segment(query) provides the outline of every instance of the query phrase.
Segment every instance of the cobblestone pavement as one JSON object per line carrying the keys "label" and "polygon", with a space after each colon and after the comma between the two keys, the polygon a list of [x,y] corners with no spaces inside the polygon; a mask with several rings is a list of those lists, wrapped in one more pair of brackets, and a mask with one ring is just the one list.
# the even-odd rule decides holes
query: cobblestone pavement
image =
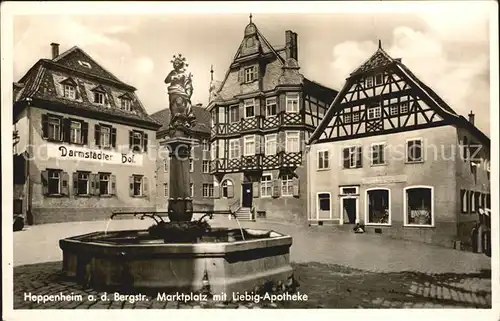
{"label": "cobblestone pavement", "polygon": [[[377,307],[386,308],[420,308],[441,307],[486,308],[491,307],[491,271],[490,260],[484,255],[458,251],[420,243],[398,240],[375,234],[356,234],[327,227],[317,227],[311,228],[264,223],[242,222],[243,227],[272,229],[292,236],[291,260],[294,266],[296,278],[300,285],[298,292],[308,295],[308,300],[303,302],[289,301],[271,303],[267,302],[232,304],[191,302],[187,304],[176,301],[162,301],[152,297],[132,303],[128,301],[89,301],[86,296],[102,294],[90,289],[83,289],[60,275],[62,255],[58,242],[61,238],[105,229],[106,223],[101,221],[42,225],[29,227],[23,231],[14,233],[14,309],[49,308],[141,308],[198,308],[202,307],[257,308],[356,308],[360,307],[367,308]],[[27,293],[38,295],[63,294],[83,294],[83,301],[37,303],[24,299]],[[147,228],[152,222],[133,220],[111,221],[109,229]],[[237,227],[235,221],[214,221],[213,226],[223,225]]]}

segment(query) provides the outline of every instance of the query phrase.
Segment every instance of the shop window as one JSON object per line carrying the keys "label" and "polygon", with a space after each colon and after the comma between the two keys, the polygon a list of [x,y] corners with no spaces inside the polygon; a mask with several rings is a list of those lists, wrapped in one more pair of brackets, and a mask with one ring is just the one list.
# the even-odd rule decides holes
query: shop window
{"label": "shop window", "polygon": [[329,167],[329,152],[326,150],[322,151],[318,151],[318,169],[328,169]]}
{"label": "shop window", "polygon": [[406,225],[419,226],[433,226],[433,201],[434,203],[433,194],[433,187],[408,187],[404,189],[405,217]]}
{"label": "shop window", "polygon": [[390,193],[388,189],[372,189],[366,191],[367,195],[367,223],[372,224],[390,224],[389,220],[390,212]]}
{"label": "shop window", "polygon": [[423,143],[421,139],[411,139],[413,140],[408,140],[406,143],[406,158],[408,163],[422,162],[423,160],[423,152],[422,147]]}
{"label": "shop window", "polygon": [[202,187],[202,191],[204,199],[205,198],[213,198],[214,196],[214,184],[208,183],[204,183]]}
{"label": "shop window", "polygon": [[264,197],[271,197],[272,195],[272,175],[270,174],[263,174],[261,178],[261,196]]}

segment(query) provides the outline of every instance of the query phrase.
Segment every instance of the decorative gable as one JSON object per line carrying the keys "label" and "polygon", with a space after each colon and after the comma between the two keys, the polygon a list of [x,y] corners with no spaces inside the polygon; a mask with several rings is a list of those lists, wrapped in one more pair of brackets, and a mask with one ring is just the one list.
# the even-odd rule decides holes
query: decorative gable
{"label": "decorative gable", "polygon": [[69,77],[65,79],[60,82],[63,85],[67,85],[76,87],[77,86],[77,82],[71,77]]}
{"label": "decorative gable", "polygon": [[414,76],[399,60],[390,58],[380,46],[375,54],[352,73],[339,94],[335,98],[321,123],[311,137],[311,142],[343,140],[375,135],[386,134],[449,124],[448,120],[457,120],[459,116],[436,95],[433,91]]}

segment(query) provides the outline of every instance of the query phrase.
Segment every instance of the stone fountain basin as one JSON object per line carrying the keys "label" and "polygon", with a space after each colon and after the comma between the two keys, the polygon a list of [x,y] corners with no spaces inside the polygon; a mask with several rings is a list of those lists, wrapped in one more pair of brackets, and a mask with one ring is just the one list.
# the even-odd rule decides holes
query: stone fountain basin
{"label": "stone fountain basin", "polygon": [[196,243],[165,243],[159,239],[148,239],[146,230],[129,230],[109,232],[95,232],[60,240],[59,245],[63,252],[63,271],[66,276],[75,278],[82,284],[97,288],[114,289],[126,292],[148,292],[153,291],[176,292],[194,292],[202,289],[204,276],[206,271],[211,292],[215,294],[226,293],[229,300],[234,292],[250,291],[268,281],[276,282],[281,281],[285,282],[292,274],[289,258],[289,253],[293,238],[274,231],[253,229],[244,229],[246,241],[234,236],[240,235],[240,230],[226,229],[228,237],[218,240],[208,238]]}

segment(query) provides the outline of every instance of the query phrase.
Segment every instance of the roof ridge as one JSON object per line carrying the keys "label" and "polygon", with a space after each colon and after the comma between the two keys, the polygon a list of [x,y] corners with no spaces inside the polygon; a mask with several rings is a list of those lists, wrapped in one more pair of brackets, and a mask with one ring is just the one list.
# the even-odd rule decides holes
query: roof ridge
{"label": "roof ridge", "polygon": [[362,68],[365,64],[369,62],[376,54],[380,53],[387,59],[391,62],[394,62],[394,60],[383,48],[379,46],[375,52],[367,59],[357,67],[354,71],[350,73],[350,76],[357,74]]}

